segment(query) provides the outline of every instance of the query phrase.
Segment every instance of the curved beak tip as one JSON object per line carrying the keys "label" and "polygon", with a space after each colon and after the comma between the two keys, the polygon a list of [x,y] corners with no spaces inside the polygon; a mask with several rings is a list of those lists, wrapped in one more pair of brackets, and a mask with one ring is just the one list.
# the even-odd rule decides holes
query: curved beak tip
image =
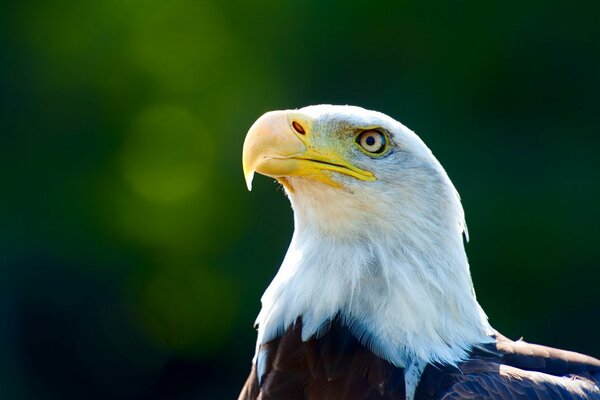
{"label": "curved beak tip", "polygon": [[254,175],[254,171],[252,170],[245,172],[245,180],[248,191],[251,191],[252,189],[252,183]]}

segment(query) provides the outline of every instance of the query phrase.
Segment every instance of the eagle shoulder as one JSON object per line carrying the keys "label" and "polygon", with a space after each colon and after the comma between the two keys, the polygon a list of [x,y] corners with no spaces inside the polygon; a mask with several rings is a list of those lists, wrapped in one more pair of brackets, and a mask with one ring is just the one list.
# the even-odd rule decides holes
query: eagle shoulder
{"label": "eagle shoulder", "polygon": [[457,368],[428,366],[421,379],[417,399],[492,399],[496,400],[513,399],[600,399],[600,361],[585,355],[520,341],[511,341],[498,333],[496,343],[475,349],[468,360],[458,365]]}

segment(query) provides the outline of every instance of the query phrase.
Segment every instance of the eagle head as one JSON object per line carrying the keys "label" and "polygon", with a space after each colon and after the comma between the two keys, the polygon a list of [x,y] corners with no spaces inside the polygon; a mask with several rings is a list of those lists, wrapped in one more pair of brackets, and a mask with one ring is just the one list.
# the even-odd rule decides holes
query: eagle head
{"label": "eagle head", "polygon": [[244,142],[243,155],[244,174],[249,190],[255,172],[277,179],[285,188],[294,210],[295,231],[288,252],[278,273],[262,298],[262,310],[258,317],[259,344],[275,337],[301,317],[303,339],[318,336],[334,316],[342,319],[371,350],[399,366],[415,359],[431,362],[456,363],[464,357],[472,345],[486,341],[491,329],[475,298],[462,237],[466,230],[463,211],[458,194],[443,168],[420,138],[401,123],[381,113],[352,106],[317,105],[294,110],[275,111],[264,114],[251,127]]}

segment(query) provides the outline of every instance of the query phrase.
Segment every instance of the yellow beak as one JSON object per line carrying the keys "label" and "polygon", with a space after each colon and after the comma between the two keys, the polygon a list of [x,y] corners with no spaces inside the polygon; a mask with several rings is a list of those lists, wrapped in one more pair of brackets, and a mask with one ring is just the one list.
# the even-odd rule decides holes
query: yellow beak
{"label": "yellow beak", "polygon": [[[309,119],[294,111],[273,111],[263,115],[254,123],[248,132],[243,147],[243,169],[247,187],[251,190],[254,172],[275,178],[285,184],[285,176],[301,176],[310,177],[335,187],[340,187],[340,184],[331,179],[330,171],[341,173],[365,181],[372,181],[376,179],[372,173],[358,168],[350,164],[337,152],[332,149],[317,149],[311,145],[311,135]],[[293,124],[300,124],[301,130],[294,129]]]}

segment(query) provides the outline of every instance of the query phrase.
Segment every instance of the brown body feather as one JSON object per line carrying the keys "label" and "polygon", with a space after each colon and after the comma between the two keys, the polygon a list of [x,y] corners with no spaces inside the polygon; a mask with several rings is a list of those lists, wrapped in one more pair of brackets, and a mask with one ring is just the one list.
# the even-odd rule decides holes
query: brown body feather
{"label": "brown body feather", "polygon": [[[403,370],[376,356],[360,343],[347,328],[334,321],[322,337],[302,342],[300,319],[281,336],[261,346],[260,350],[265,358],[265,369],[259,383],[255,364],[238,400],[291,400],[296,399],[325,400],[364,400],[405,399],[404,375]],[[470,358],[456,367],[428,365],[422,375],[415,396],[415,400],[438,399],[600,399],[600,360],[583,355],[518,341],[514,342],[498,334],[496,344],[486,345],[472,351]]]}

